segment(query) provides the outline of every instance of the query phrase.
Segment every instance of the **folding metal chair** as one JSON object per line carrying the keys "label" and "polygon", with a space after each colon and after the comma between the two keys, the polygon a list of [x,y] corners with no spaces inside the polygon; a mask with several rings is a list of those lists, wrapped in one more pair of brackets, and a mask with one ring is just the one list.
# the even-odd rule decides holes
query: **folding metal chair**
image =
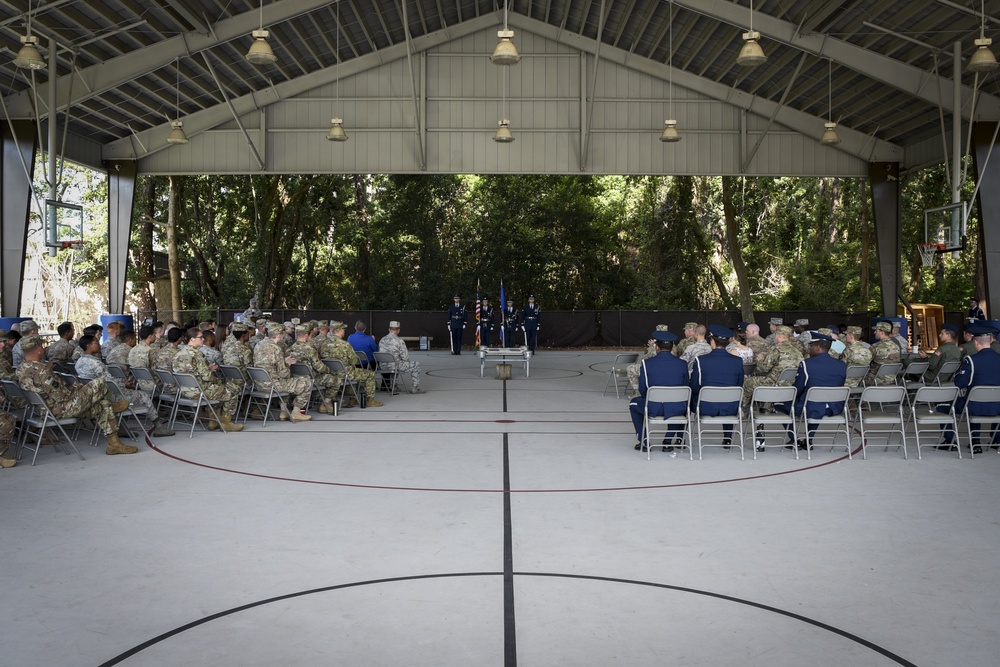
{"label": "folding metal chair", "polygon": [[[690,387],[670,387],[655,386],[647,388],[646,401],[644,412],[643,430],[641,442],[646,446],[647,460],[650,460],[650,453],[653,448],[654,435],[659,435],[673,439],[680,438],[680,444],[672,444],[673,447],[686,447],[689,451],[689,459],[693,461],[693,445],[691,441],[690,424],[688,409],[691,391]],[[649,403],[683,403],[685,412],[681,415],[672,417],[650,417],[649,412]],[[678,426],[682,429],[672,428]]]}
{"label": "folding metal chair", "polygon": [[198,379],[191,374],[181,373],[172,374],[180,390],[197,390],[197,398],[186,398],[179,392],[176,398],[174,413],[171,423],[171,429],[176,421],[177,415],[183,413],[191,416],[191,428],[188,438],[192,438],[202,407],[206,407],[211,413],[212,417],[220,426],[221,432],[228,433],[221,425],[221,420],[215,407],[221,405],[222,401],[210,399],[206,396]]}
{"label": "folding metal chair", "polygon": [[[22,390],[25,398],[32,409],[29,415],[24,422],[25,435],[18,449],[17,456],[19,460],[22,450],[26,448],[33,451],[31,465],[34,465],[47,428],[55,427],[59,433],[72,450],[76,452],[81,460],[85,460],[73,441],[67,434],[63,427],[78,424],[78,419],[74,417],[64,418],[56,418],[52,413],[43,397],[34,391]],[[34,448],[27,446],[27,435],[32,435],[36,437]],[[68,450],[64,453],[69,454]]]}
{"label": "folding metal chair", "polygon": [[[825,424],[834,426],[832,442],[828,446],[832,449],[840,445],[836,444],[837,435],[842,429],[846,437],[846,446],[849,458],[852,458],[850,416],[850,409],[848,401],[850,394],[850,388],[844,386],[840,387],[812,387],[807,391],[802,413],[806,434],[806,445],[807,459],[811,459],[811,454],[814,439],[819,433],[818,429]],[[810,403],[838,403],[843,401],[843,408],[840,413],[818,418],[809,418],[808,413],[808,407]],[[813,436],[809,435],[812,430]]]}
{"label": "folding metal chair", "polygon": [[155,369],[155,373],[159,381],[162,388],[159,394],[157,408],[158,413],[162,411],[164,401],[169,404],[168,423],[172,429],[177,408],[178,386],[176,380],[171,372],[161,369]]}
{"label": "folding metal chair", "polygon": [[970,414],[970,405],[982,403],[1000,403],[1000,386],[989,386],[983,385],[970,388],[968,392],[967,399],[961,418],[965,423],[969,437],[970,458],[974,458],[976,445],[986,448],[991,446],[990,441],[976,442],[982,439],[984,433],[991,436],[1000,426],[1000,415],[980,415]]}
{"label": "folding metal chair", "polygon": [[[624,389],[626,394],[628,387],[627,366],[637,362],[639,357],[639,353],[624,353],[615,355],[611,368],[607,372],[607,379],[602,396],[606,395],[608,387],[613,380],[617,399],[621,397],[619,393],[620,389]],[[625,380],[624,386],[620,385],[619,381],[621,379]]]}
{"label": "folding metal chair", "polygon": [[744,363],[743,367],[744,369],[744,376],[749,377],[753,375],[756,369],[757,363]]}
{"label": "folding metal chair", "polygon": [[389,391],[391,395],[396,394],[396,385],[398,380],[404,390],[406,391],[405,382],[399,374],[395,366],[395,358],[391,353],[385,352],[374,352],[373,354],[376,365],[376,372],[378,376],[376,380],[378,384],[385,382],[389,383]]}
{"label": "folding metal chair", "polygon": [[[145,434],[145,418],[151,410],[144,405],[137,405],[130,402],[126,410],[117,415],[118,426],[125,429],[130,439],[138,440],[137,436],[133,434],[132,430],[128,424],[128,417],[134,418],[137,426],[141,433]],[[126,400],[123,390],[116,382],[109,382],[108,385],[113,396],[114,400]]]}
{"label": "folding metal chair", "polygon": [[944,362],[939,369],[934,381],[934,385],[939,386],[954,386],[953,377],[957,373],[961,366],[961,361],[957,360],[953,360]]}
{"label": "folding metal chair", "polygon": [[[864,389],[859,399],[858,417],[861,433],[863,458],[866,459],[868,440],[873,435],[885,435],[885,446],[886,451],[891,446],[902,447],[905,460],[907,457],[904,409],[907,397],[907,389],[901,386],[872,386]],[[900,445],[891,444],[894,432],[900,434]]]}
{"label": "folding metal chair", "polygon": [[912,396],[921,387],[925,385],[923,377],[929,366],[929,361],[912,361],[909,366],[905,366],[898,380],[901,386],[905,388],[908,396]]}
{"label": "folding metal chair", "polygon": [[[348,387],[350,388],[359,406],[363,403],[361,397],[364,391],[359,382],[348,377],[346,368],[342,361],[338,359],[324,359],[323,362],[332,374],[340,374],[344,378],[339,390],[337,400],[338,405],[342,403]],[[316,386],[314,381],[314,387]]]}
{"label": "folding metal chair", "polygon": [[845,386],[847,386],[847,380],[854,379],[858,380],[857,386],[851,386],[850,398],[853,400],[857,399],[865,387],[864,380],[869,370],[869,366],[863,365],[852,365],[847,367],[846,371]]}
{"label": "folding metal chair", "polygon": [[117,365],[111,364],[107,366],[108,373],[114,378],[118,379],[124,382],[128,380],[128,375],[125,369]]}
{"label": "folding metal chair", "polygon": [[[911,411],[910,418],[913,425],[918,456],[918,460],[922,459],[921,450],[921,434],[928,432],[932,435],[935,446],[939,442],[942,434],[942,428],[948,426],[957,431],[958,422],[954,408],[954,404],[958,396],[958,388],[954,386],[939,387],[933,386],[926,386],[918,389],[911,401]],[[959,458],[962,458],[961,447],[956,445]]]}
{"label": "folding metal chair", "polygon": [[[794,404],[797,392],[794,386],[777,387],[773,386],[761,386],[755,388],[751,397],[750,406],[750,428],[754,435],[754,459],[757,460],[757,447],[768,448],[783,448],[786,442],[787,428],[791,428],[793,444],[797,441],[797,426],[795,416]],[[778,425],[781,429],[781,437],[778,444],[767,444],[766,425]],[[768,404],[785,404],[789,404],[789,414],[772,410],[761,409]],[[795,458],[799,458],[797,447],[795,449]]]}
{"label": "folding metal chair", "polygon": [[2,401],[0,401],[0,410],[8,413],[14,418],[16,425],[16,429],[13,452],[16,458],[17,451],[23,432],[23,424],[24,420],[31,408],[19,385],[13,381],[9,380],[3,380],[0,384],[2,388]]}
{"label": "folding metal chair", "polygon": [[251,380],[253,385],[247,396],[245,411],[243,420],[245,425],[252,405],[262,406],[264,417],[262,427],[265,427],[272,408],[272,403],[276,398],[281,405],[286,405],[286,399],[290,396],[289,392],[277,390],[269,374],[265,369],[257,367],[247,367],[247,373]]}
{"label": "folding metal chair", "polygon": [[237,411],[237,417],[242,408],[243,404],[250,391],[252,384],[240,368],[236,366],[228,365],[220,365],[218,369],[223,378],[226,382],[234,381],[239,382],[242,389]]}
{"label": "folding metal chair", "polygon": [[[903,368],[903,364],[900,362],[887,362],[879,365],[875,373],[876,383],[879,376],[891,376],[896,379],[893,382],[898,381],[898,377]],[[874,383],[866,386],[888,386],[886,385],[878,385]]]}
{"label": "folding metal chair", "polygon": [[[742,406],[743,390],[741,386],[725,387],[708,386],[700,388],[695,412],[697,436],[699,452],[699,460],[702,460],[702,451],[704,446],[739,447],[741,459],[745,461]],[[702,415],[702,403],[736,403],[738,412],[734,415],[722,416],[714,416]],[[706,445],[703,442],[703,436],[707,434],[720,435],[725,439],[725,430],[727,426],[731,428],[730,435],[731,444],[726,446],[724,442]]]}
{"label": "folding metal chair", "polygon": [[797,375],[798,367],[795,367],[783,369],[779,375],[776,384],[778,386],[788,386],[793,384]]}

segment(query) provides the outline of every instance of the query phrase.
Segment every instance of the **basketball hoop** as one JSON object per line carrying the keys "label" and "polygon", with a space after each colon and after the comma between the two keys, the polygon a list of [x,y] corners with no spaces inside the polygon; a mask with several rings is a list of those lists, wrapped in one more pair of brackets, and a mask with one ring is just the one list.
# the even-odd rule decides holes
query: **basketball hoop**
{"label": "basketball hoop", "polygon": [[933,266],[935,255],[939,252],[944,250],[944,244],[938,243],[919,243],[917,246],[923,266],[928,267]]}
{"label": "basketball hoop", "polygon": [[85,241],[81,240],[66,240],[58,242],[60,249],[81,248],[85,245]]}

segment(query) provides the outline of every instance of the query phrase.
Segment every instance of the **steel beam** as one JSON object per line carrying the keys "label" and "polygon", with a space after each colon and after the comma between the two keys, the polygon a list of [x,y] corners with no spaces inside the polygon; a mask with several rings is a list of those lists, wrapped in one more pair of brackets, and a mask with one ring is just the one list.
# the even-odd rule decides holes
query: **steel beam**
{"label": "steel beam", "polygon": [[37,145],[37,135],[35,123],[24,120],[12,120],[2,124],[2,159],[0,163],[0,215],[2,219],[2,230],[0,234],[0,314],[4,317],[18,317],[20,313],[29,213],[32,196],[32,181]]}
{"label": "steel beam", "polygon": [[897,312],[897,302],[901,279],[900,257],[902,237],[901,228],[901,190],[899,180],[899,162],[873,162],[870,166],[870,175],[872,188],[873,206],[881,284],[882,312],[883,317],[895,317]]}
{"label": "steel beam", "polygon": [[974,143],[973,154],[977,171],[977,192],[976,203],[979,209],[980,227],[980,240],[982,244],[984,279],[986,290],[987,312],[991,318],[996,319],[1000,313],[1000,150],[994,142],[998,123],[986,122],[973,123],[972,138]]}
{"label": "steel beam", "polygon": [[107,164],[108,182],[108,209],[109,277],[108,281],[109,299],[109,314],[120,314],[124,312],[125,304],[126,276],[137,170],[136,161],[114,161]]}

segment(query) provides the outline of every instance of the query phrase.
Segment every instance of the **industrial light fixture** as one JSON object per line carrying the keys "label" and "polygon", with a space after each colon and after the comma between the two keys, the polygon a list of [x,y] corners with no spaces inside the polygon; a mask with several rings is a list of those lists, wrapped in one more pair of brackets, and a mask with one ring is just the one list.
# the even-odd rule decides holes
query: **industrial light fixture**
{"label": "industrial light fixture", "polygon": [[748,32],[742,34],[742,38],[744,42],[739,55],[736,60],[737,64],[747,67],[755,67],[766,62],[767,58],[762,49],[757,41],[761,37],[760,33],[753,30],[752,20],[753,16],[753,0],[750,0],[750,24]]}
{"label": "industrial light fixture", "polygon": [[676,127],[677,122],[673,117],[673,103],[672,94],[673,90],[672,81],[672,42],[673,4],[671,0],[668,12],[669,31],[668,48],[668,64],[669,82],[668,86],[669,104],[669,114],[670,118],[664,121],[664,129],[660,136],[660,142],[673,143],[679,142],[681,138]]}
{"label": "industrial light fixture", "polygon": [[25,69],[36,70],[42,69],[46,67],[46,63],[39,52],[36,46],[38,42],[37,38],[31,35],[31,4],[29,0],[27,19],[26,35],[20,38],[22,45],[13,62],[16,67]]}
{"label": "industrial light fixture", "polygon": [[841,140],[836,130],[837,124],[832,119],[832,60],[828,60],[829,66],[829,72],[828,76],[829,86],[829,112],[828,121],[824,125],[825,129],[820,139],[822,145],[830,146],[839,144]]}
{"label": "industrial light fixture", "polygon": [[[331,118],[331,126],[326,136],[327,140],[338,142],[345,142],[349,138],[343,127],[343,119],[338,117]],[[341,25],[339,19],[339,8],[340,2],[338,0],[336,10],[336,28],[337,32],[336,47],[336,57],[337,61],[335,65],[336,83],[336,105],[339,109],[339,80],[340,50],[339,44],[340,40]]]}
{"label": "industrial light fixture", "polygon": [[989,48],[992,43],[991,39],[985,37],[985,0],[982,0],[981,7],[982,22],[980,38],[975,40],[976,50],[971,57],[967,66],[968,70],[974,72],[988,72],[998,68],[998,62],[995,56]]}
{"label": "industrial light fixture", "polygon": [[505,0],[504,9],[504,28],[497,33],[500,40],[494,50],[490,58],[494,64],[504,66],[516,65],[520,62],[521,58],[511,40],[514,34],[508,27],[508,0]]}
{"label": "industrial light fixture", "polygon": [[175,90],[176,94],[175,105],[175,109],[176,119],[171,121],[170,124],[172,129],[167,139],[167,144],[187,144],[189,140],[183,128],[183,123],[179,117],[179,80],[180,76],[179,69],[179,59],[175,61],[176,81],[176,86]]}
{"label": "industrial light fixture", "polygon": [[502,86],[501,119],[498,123],[498,128],[493,138],[495,142],[504,144],[511,143],[515,140],[510,130],[510,122],[505,113],[506,107],[506,96],[507,78],[509,70],[505,69],[502,75],[503,81]]}
{"label": "industrial light fixture", "polygon": [[272,64],[277,61],[277,57],[266,40],[270,33],[263,28],[263,0],[260,1],[260,28],[251,32],[254,40],[246,56],[246,60],[252,64],[257,65],[263,65]]}

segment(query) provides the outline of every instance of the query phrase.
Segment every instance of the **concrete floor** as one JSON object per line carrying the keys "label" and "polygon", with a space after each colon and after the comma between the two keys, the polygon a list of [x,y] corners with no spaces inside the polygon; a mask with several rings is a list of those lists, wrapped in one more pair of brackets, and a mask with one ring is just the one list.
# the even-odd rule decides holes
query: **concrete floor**
{"label": "concrete floor", "polygon": [[110,457],[81,443],[85,461],[43,447],[38,463],[0,471],[0,555],[5,568],[0,638],[2,665],[718,665],[997,665],[1000,654],[1000,511],[998,505],[999,456],[992,452],[971,460],[931,449],[906,461],[898,451],[870,450],[868,461],[820,449],[810,461],[773,449],[754,460],[713,447],[702,461],[636,453],[625,400],[601,394],[613,352],[542,352],[534,359],[529,380],[518,365],[510,382],[480,377],[476,356],[429,352],[412,355],[423,365],[425,394],[382,397],[385,408],[348,410],[304,424],[251,422],[242,434],[197,433],[144,443],[137,455]]}

